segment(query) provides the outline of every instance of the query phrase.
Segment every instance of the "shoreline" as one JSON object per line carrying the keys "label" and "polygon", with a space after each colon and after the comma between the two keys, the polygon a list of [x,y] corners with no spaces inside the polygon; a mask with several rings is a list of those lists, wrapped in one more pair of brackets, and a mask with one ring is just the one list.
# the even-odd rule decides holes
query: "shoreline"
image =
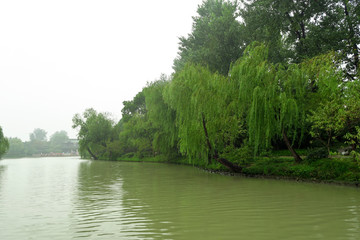
{"label": "shoreline", "polygon": [[324,184],[331,185],[344,186],[358,188],[360,187],[360,181],[351,181],[331,179],[327,179],[309,178],[305,178],[288,175],[263,174],[238,173],[227,171],[229,170],[207,168],[202,166],[185,163],[183,159],[179,161],[173,161],[157,160],[153,157],[151,158],[146,158],[142,159],[136,158],[128,158],[122,159],[120,158],[114,161],[125,162],[132,162],[155,163],[162,163],[178,165],[185,165],[191,167],[195,167],[199,169],[209,173],[222,175],[226,176],[243,177],[249,178],[268,179],[288,181],[309,183]]}

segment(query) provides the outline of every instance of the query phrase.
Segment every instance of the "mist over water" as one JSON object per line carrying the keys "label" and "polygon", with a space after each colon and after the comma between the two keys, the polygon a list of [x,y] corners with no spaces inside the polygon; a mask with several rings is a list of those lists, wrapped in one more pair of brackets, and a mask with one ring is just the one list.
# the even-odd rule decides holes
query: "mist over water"
{"label": "mist over water", "polygon": [[73,238],[94,239],[360,239],[360,189],[339,186],[223,176],[209,173],[191,167],[165,164],[91,161],[74,158],[59,158],[12,159],[0,161],[0,228],[0,239],[69,239]]}

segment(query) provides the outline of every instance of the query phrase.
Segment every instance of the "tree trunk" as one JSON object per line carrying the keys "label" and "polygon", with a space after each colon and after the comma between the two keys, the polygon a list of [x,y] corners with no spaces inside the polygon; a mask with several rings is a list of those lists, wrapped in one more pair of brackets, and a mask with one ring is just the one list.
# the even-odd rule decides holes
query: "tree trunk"
{"label": "tree trunk", "polygon": [[87,147],[87,150],[91,156],[94,160],[98,160],[97,156],[93,154],[89,147]]}
{"label": "tree trunk", "polygon": [[241,173],[242,171],[242,167],[239,166],[223,158],[220,158],[217,153],[216,153],[214,157],[215,160],[221,164],[226,167],[231,171],[237,173]]}
{"label": "tree trunk", "polygon": [[358,73],[359,63],[359,50],[357,46],[357,42],[355,40],[355,32],[354,27],[350,18],[351,18],[350,14],[349,13],[347,5],[348,5],[348,1],[347,0],[343,0],[344,7],[344,11],[348,25],[349,29],[348,28],[350,35],[350,39],[348,39],[350,44],[351,45],[354,57],[354,65],[356,73]]}
{"label": "tree trunk", "polygon": [[298,163],[302,162],[302,159],[296,152],[292,147],[288,138],[284,130],[282,131],[283,139],[288,149],[291,153],[294,158],[296,163]]}
{"label": "tree trunk", "polygon": [[[239,173],[242,171],[242,167],[239,166],[223,158],[220,158],[216,150],[214,150],[214,154],[213,158],[218,162],[229,169],[230,171],[234,172]],[[206,142],[208,146],[209,152],[208,164],[209,163],[211,163],[211,154],[213,151],[209,138],[207,129],[206,124],[206,122],[204,114],[202,114],[202,123],[206,139]]]}

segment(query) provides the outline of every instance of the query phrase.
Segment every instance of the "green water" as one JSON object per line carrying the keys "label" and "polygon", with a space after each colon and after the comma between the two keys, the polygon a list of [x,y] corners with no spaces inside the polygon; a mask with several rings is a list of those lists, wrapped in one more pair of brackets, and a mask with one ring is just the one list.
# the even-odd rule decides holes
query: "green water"
{"label": "green water", "polygon": [[37,159],[0,160],[0,240],[23,239],[74,239],[78,238],[89,239],[355,239],[360,239],[360,189],[339,186],[223,176],[208,173],[192,167],[162,164],[90,161],[73,158],[41,158]]}

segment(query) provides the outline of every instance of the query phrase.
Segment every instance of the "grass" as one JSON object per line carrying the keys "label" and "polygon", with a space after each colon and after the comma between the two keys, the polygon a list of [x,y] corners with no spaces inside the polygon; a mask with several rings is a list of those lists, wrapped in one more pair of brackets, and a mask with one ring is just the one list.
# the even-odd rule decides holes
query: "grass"
{"label": "grass", "polygon": [[300,164],[296,164],[291,158],[264,158],[256,161],[252,164],[244,169],[244,174],[256,175],[275,176],[288,177],[298,179],[302,179],[335,182],[360,183],[360,170],[358,165],[349,158],[334,158],[330,159],[326,158],[310,162],[305,161]]}

